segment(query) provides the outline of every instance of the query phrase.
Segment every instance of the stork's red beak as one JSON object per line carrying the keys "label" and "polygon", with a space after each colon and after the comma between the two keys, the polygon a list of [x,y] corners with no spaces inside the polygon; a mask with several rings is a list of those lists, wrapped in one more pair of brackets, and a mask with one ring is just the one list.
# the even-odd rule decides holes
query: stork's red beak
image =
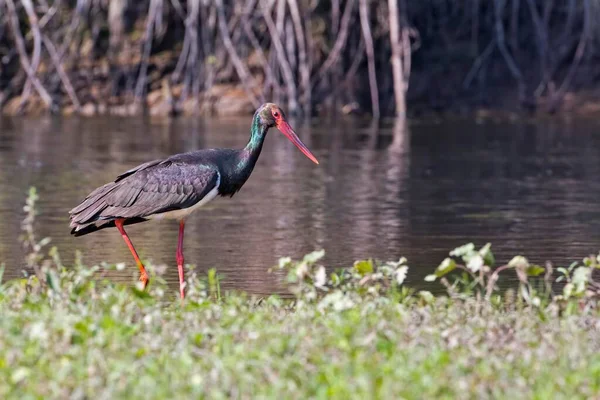
{"label": "stork's red beak", "polygon": [[287,138],[299,148],[302,153],[315,163],[319,164],[316,158],[310,151],[302,142],[289,124],[285,120],[281,119],[276,126],[278,130],[284,134]]}

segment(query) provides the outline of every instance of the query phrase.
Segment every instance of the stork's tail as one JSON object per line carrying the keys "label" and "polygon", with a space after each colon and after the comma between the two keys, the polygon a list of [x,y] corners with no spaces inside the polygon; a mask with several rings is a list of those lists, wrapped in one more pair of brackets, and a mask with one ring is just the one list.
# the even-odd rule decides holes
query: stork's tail
{"label": "stork's tail", "polygon": [[[88,195],[82,203],[69,211],[70,219],[71,234],[75,236],[82,236],[96,231],[102,229],[115,226],[114,218],[101,217],[101,214],[108,206],[105,200],[106,196],[119,186],[116,182],[111,182],[96,189]],[[136,222],[125,222],[125,224],[130,224]]]}
{"label": "stork's tail", "polygon": [[[107,228],[115,227],[115,219],[111,219],[107,220],[102,220],[85,225],[78,225],[74,227],[72,222],[71,225],[72,229],[70,233],[76,237],[85,235]],[[147,219],[139,217],[126,219],[123,225],[129,225],[147,221]]]}

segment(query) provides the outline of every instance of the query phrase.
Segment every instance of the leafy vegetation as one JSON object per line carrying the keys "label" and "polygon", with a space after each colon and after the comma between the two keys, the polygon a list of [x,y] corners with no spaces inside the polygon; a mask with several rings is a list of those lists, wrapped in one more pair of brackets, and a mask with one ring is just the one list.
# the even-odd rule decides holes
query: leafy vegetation
{"label": "leafy vegetation", "polygon": [[[434,397],[521,398],[591,398],[600,394],[600,320],[597,306],[598,286],[593,279],[599,257],[590,257],[565,269],[556,269],[559,276],[554,280],[552,266],[534,266],[521,256],[497,268],[489,244],[478,250],[471,244],[453,250],[428,279],[442,281],[449,294],[441,296],[404,287],[410,268],[404,258],[396,262],[358,261],[353,266],[330,272],[321,264],[322,251],[312,253],[299,260],[283,259],[272,269],[286,273],[293,298],[287,299],[274,295],[259,299],[242,293],[222,293],[214,270],[204,280],[192,271],[188,283],[188,296],[183,304],[176,299],[176,288],[169,288],[156,270],[150,266],[153,279],[148,291],[106,280],[104,271],[121,266],[63,266],[55,249],[46,257],[43,243],[26,233],[33,270],[28,278],[0,283],[0,398],[266,398],[430,398]],[[517,273],[521,287],[502,293],[495,286],[500,273]],[[35,192],[31,192],[24,232],[29,232],[35,216]]]}

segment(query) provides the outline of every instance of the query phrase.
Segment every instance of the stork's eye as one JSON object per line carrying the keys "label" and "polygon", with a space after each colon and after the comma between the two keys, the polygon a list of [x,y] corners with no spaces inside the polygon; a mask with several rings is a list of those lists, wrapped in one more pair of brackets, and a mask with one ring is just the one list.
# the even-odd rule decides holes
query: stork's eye
{"label": "stork's eye", "polygon": [[280,113],[278,111],[274,110],[272,113],[273,117],[277,119],[280,117]]}

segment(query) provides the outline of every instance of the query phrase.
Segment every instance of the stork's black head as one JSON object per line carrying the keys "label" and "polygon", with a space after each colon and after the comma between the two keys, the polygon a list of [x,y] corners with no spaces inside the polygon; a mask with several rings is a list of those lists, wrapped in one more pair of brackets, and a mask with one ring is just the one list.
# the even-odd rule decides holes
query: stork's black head
{"label": "stork's black head", "polygon": [[276,126],[279,120],[285,120],[285,115],[279,106],[273,103],[265,103],[258,108],[256,113],[257,113],[260,119],[262,125],[270,128]]}
{"label": "stork's black head", "polygon": [[289,139],[293,143],[310,159],[317,164],[320,164],[315,157],[301,141],[287,121],[284,113],[280,107],[273,103],[265,103],[256,110],[255,119],[259,119],[258,123],[264,127],[268,128],[275,127]]}

